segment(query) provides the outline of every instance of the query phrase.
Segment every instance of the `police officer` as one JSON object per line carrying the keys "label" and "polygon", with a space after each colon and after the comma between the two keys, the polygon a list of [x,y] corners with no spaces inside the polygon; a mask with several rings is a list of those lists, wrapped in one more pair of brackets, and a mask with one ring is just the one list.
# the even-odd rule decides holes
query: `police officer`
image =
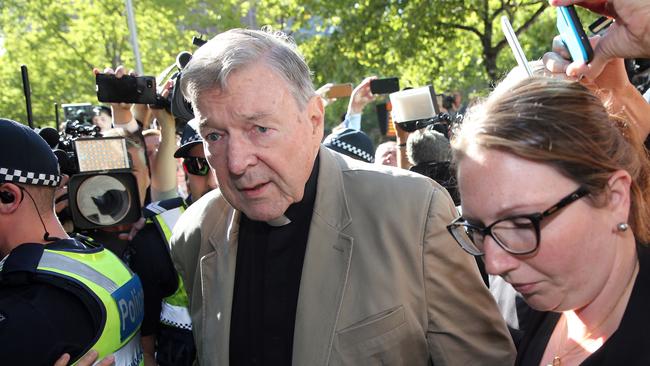
{"label": "police officer", "polygon": [[145,226],[136,235],[130,244],[129,263],[131,267],[142,279],[145,302],[145,313],[142,328],[143,344],[147,360],[152,360],[155,352],[156,363],[161,366],[173,365],[177,366],[192,365],[196,354],[192,331],[192,326],[188,310],[187,295],[181,280],[174,268],[169,252],[169,241],[175,222],[192,200],[197,200],[207,192],[217,187],[216,179],[205,158],[201,139],[193,126],[193,121],[185,126],[181,140],[181,145],[174,154],[174,158],[182,158],[190,195],[187,199],[177,198],[151,203],[143,211],[147,220]]}
{"label": "police officer", "polygon": [[143,296],[140,281],[116,256],[91,240],[80,236],[69,238],[54,213],[54,192],[61,179],[56,158],[45,141],[32,130],[14,121],[0,119],[0,259],[0,363],[10,365],[60,365],[60,356],[74,364],[87,364],[88,357],[80,358],[93,348],[100,358],[113,354],[116,365],[142,365],[143,356],[139,333],[143,312]]}

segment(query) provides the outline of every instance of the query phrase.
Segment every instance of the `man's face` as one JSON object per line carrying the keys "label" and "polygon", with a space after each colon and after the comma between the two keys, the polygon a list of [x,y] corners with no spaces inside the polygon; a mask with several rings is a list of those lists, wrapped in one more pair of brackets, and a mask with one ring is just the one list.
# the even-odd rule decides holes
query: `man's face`
{"label": "man's face", "polygon": [[[213,169],[209,169],[206,175],[193,174],[186,168],[186,175],[188,179],[188,187],[193,201],[196,201],[208,192],[218,187],[215,174]],[[193,146],[189,151],[186,158],[191,159],[204,159],[205,155],[202,144],[198,143]]]}
{"label": "man's face", "polygon": [[261,61],[233,72],[227,80],[228,89],[205,91],[197,100],[197,116],[200,122],[200,133],[204,141],[206,156],[216,175],[223,195],[232,206],[240,210],[253,220],[267,221],[280,217],[292,203],[302,201],[305,184],[310,175],[323,133],[323,105],[318,97],[311,98],[304,110],[300,109],[288,88],[287,82]]}
{"label": "man's face", "polygon": [[92,117],[92,123],[99,127],[101,131],[106,131],[112,128],[112,117],[105,113],[106,112],[101,112],[100,114]]}

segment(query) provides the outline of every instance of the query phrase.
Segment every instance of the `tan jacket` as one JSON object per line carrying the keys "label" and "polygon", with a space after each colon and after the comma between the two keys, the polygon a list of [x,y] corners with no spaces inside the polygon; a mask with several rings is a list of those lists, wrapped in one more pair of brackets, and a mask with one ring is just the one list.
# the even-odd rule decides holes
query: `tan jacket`
{"label": "tan jacket", "polygon": [[[450,236],[445,227],[456,215],[449,194],[430,179],[401,170],[354,161],[321,147],[317,192],[301,279],[294,332],[293,365],[427,365],[430,357],[435,365],[513,365],[515,351],[505,325],[489,292],[481,280],[474,259],[463,251]],[[191,206],[176,225],[172,242],[172,256],[187,288],[200,365],[228,365],[230,324],[240,214],[227,203],[218,191],[213,191]]]}

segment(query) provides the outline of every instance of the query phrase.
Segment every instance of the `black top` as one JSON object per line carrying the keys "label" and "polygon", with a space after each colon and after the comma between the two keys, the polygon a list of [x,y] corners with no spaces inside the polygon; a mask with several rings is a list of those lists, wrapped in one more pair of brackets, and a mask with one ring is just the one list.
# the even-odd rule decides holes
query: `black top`
{"label": "black top", "polygon": [[141,328],[141,336],[148,336],[157,333],[160,322],[161,307],[162,299],[173,294],[178,286],[178,277],[172,262],[167,245],[154,223],[147,223],[136,235],[130,243],[129,250],[129,264],[131,268],[139,277],[142,284],[144,296],[144,316]]}
{"label": "black top", "polygon": [[306,186],[302,201],[292,204],[284,214],[292,223],[279,227],[273,227],[264,222],[254,221],[242,214],[240,224],[230,330],[230,365],[291,365],[294,328],[299,289],[302,269],[316,193],[319,162],[317,158]]}
{"label": "black top", "polygon": [[[594,353],[580,364],[584,366],[605,365],[650,365],[650,338],[647,337],[647,333],[650,328],[650,280],[650,248],[638,244],[637,251],[639,262],[639,271],[627,306],[619,327],[609,339]],[[560,313],[547,312],[545,313],[536,313],[530,320],[530,330],[522,341],[518,353],[516,365],[539,365],[547,344],[555,326],[560,317]]]}
{"label": "black top", "polygon": [[[0,363],[8,365],[53,365],[63,353],[69,353],[74,360],[82,355],[92,344],[102,324],[102,307],[85,289],[81,289],[77,284],[59,277],[42,275],[34,272],[45,248],[43,244],[26,243],[15,248],[6,259],[0,277]],[[47,249],[82,251],[91,250],[81,243],[71,239],[64,239],[47,245]]]}

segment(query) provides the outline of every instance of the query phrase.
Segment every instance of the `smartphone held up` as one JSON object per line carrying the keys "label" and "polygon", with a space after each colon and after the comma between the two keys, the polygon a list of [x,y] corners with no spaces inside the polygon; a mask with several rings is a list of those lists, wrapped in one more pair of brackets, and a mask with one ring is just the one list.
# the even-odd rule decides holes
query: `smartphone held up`
{"label": "smartphone held up", "polygon": [[119,78],[112,74],[104,74],[100,73],[96,75],[96,85],[97,97],[100,102],[115,103],[155,104],[157,104],[156,81],[154,76],[142,76],[138,77],[129,75],[125,75]]}
{"label": "smartphone held up", "polygon": [[569,52],[573,61],[580,62],[589,63],[593,58],[594,53],[588,38],[583,28],[580,20],[574,6],[561,7],[557,7],[557,27],[561,37]]}

